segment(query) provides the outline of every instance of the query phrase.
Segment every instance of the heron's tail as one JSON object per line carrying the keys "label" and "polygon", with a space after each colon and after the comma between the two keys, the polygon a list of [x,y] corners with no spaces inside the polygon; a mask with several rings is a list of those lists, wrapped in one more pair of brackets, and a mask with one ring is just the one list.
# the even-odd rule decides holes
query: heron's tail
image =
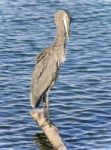
{"label": "heron's tail", "polygon": [[32,107],[35,108],[39,107],[41,101],[41,97],[36,98],[33,94],[34,93],[30,92],[30,102]]}

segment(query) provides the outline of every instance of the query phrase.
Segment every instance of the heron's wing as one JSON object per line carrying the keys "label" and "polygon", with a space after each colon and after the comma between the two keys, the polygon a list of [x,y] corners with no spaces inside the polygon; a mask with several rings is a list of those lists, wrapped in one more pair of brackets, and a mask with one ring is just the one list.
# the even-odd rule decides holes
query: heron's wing
{"label": "heron's wing", "polygon": [[[58,65],[57,60],[55,57],[53,51],[52,52],[49,48],[49,50],[46,49],[45,51],[38,55],[36,64],[33,72],[32,79],[32,89],[31,89],[33,94],[37,101],[38,96],[39,97],[51,86],[52,82],[56,80],[59,67],[58,69]],[[37,103],[36,101],[35,103]]]}
{"label": "heron's wing", "polygon": [[40,63],[38,62],[42,60],[45,59],[43,60],[48,59],[46,58],[52,54],[52,52],[50,48],[45,48],[47,49],[43,49],[45,50],[41,52],[42,53],[37,54],[36,59],[36,63]]}

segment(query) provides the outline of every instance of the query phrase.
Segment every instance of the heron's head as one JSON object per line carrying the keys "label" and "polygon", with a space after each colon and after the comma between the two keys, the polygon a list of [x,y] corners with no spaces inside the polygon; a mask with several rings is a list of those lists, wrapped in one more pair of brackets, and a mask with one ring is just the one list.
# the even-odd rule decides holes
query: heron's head
{"label": "heron's head", "polygon": [[64,10],[59,10],[55,15],[54,20],[57,27],[58,28],[63,28],[60,30],[64,29],[66,38],[69,40],[70,32],[69,33],[70,27],[70,23],[71,21],[70,16],[68,12]]}

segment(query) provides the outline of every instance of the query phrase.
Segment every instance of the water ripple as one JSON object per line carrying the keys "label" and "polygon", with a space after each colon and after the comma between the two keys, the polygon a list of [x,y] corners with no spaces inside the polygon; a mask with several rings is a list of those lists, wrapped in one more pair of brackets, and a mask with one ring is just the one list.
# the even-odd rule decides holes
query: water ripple
{"label": "water ripple", "polygon": [[50,95],[50,116],[52,121],[59,127],[62,136],[69,150],[111,150],[111,82],[111,58],[110,44],[111,26],[111,13],[110,1],[106,0],[97,0],[99,1],[92,0],[88,1],[84,0],[72,1],[65,0],[64,3],[60,0],[49,1],[45,0],[41,1],[26,0],[12,1],[5,1],[1,0],[0,3],[0,49],[0,98],[1,96],[0,104],[1,108],[0,113],[0,149],[5,150],[10,150],[14,149],[18,150],[25,149],[30,150],[34,149],[47,150],[52,150],[52,147],[43,133],[39,129],[31,118],[29,114],[31,107],[29,101],[29,95],[31,75],[35,60],[36,53],[40,52],[46,45],[47,40],[47,46],[51,44],[52,40],[55,35],[55,26],[53,22],[53,14],[59,9],[63,9],[67,7],[72,17],[71,32],[71,37],[67,49],[67,58],[65,64],[61,66],[61,70],[60,75]]}

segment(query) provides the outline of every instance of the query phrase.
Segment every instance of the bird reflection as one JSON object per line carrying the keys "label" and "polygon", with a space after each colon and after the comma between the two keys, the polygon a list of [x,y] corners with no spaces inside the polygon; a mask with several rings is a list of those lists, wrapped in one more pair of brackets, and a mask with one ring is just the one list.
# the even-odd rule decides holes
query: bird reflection
{"label": "bird reflection", "polygon": [[37,144],[38,145],[39,144],[40,148],[39,146],[40,150],[53,150],[53,148],[49,141],[48,140],[44,133],[36,133],[38,134],[34,135],[34,140]]}

